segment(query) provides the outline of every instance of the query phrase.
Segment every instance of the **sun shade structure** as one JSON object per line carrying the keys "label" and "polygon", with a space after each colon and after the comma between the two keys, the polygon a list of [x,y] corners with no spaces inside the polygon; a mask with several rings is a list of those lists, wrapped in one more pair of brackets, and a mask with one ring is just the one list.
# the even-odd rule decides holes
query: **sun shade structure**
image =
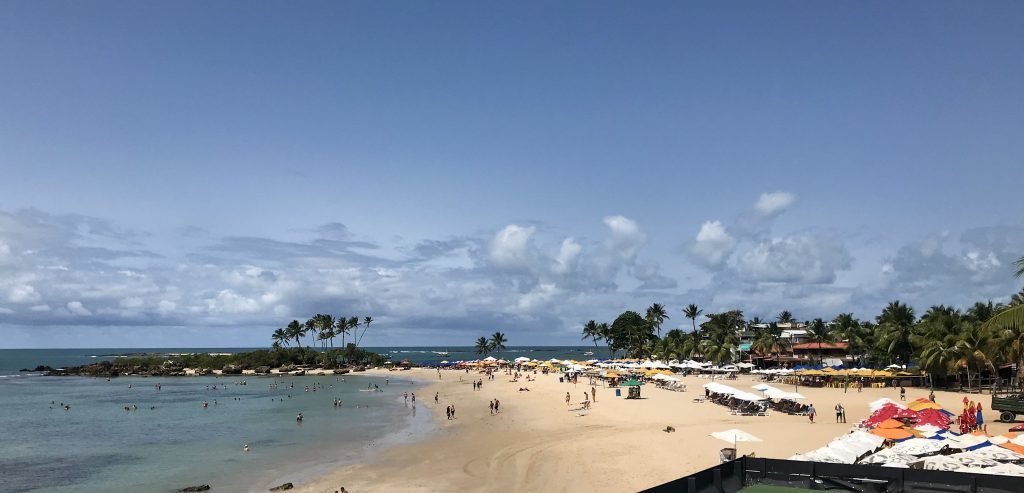
{"label": "sun shade structure", "polygon": [[872,433],[883,438],[893,440],[904,440],[913,437],[913,433],[901,428],[876,428],[870,431]]}

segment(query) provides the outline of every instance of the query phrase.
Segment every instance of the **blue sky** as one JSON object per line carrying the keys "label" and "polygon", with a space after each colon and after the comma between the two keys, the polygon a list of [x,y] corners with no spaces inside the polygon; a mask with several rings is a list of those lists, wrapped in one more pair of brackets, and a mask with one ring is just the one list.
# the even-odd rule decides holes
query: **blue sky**
{"label": "blue sky", "polygon": [[513,344],[575,344],[581,323],[660,302],[670,309],[669,327],[688,324],[679,311],[688,303],[768,318],[787,308],[803,320],[847,311],[871,319],[888,300],[901,299],[917,307],[1005,299],[1022,288],[1009,263],[1024,253],[1021,201],[1024,64],[1024,7],[1018,2],[702,2],[517,2],[502,5],[476,2],[176,2],[170,3],[13,1],[0,4],[0,331],[0,347],[77,346],[241,346],[266,344],[271,329],[316,312],[375,317],[369,344],[470,344],[477,336],[503,329]]}

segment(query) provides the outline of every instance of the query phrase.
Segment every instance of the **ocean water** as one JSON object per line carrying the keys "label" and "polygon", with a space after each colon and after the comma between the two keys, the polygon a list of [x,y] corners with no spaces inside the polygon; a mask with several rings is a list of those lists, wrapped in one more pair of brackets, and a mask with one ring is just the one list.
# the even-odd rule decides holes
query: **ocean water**
{"label": "ocean water", "polygon": [[[7,493],[64,491],[129,492],[170,492],[189,485],[210,484],[217,491],[266,491],[269,486],[288,481],[300,483],[338,466],[356,461],[390,444],[421,439],[432,431],[434,424],[422,398],[418,411],[403,401],[402,392],[415,392],[418,386],[396,374],[393,379],[358,376],[325,377],[245,378],[211,377],[148,378],[18,377],[0,379],[0,491]],[[368,384],[381,386],[384,392],[362,392]],[[344,400],[341,408],[333,407],[335,397]],[[305,419],[300,425],[295,418],[301,411]],[[315,385],[324,387],[314,392],[304,390]],[[124,407],[135,405],[137,410],[124,411]],[[242,452],[245,443],[251,447],[248,453]]]}
{"label": "ocean water", "polygon": [[[420,396],[418,409],[403,399],[402,392],[416,392],[420,385],[397,372],[387,378],[360,375],[284,377],[227,376],[189,377],[120,377],[111,379],[83,377],[47,377],[17,370],[43,365],[58,367],[80,365],[135,353],[236,352],[246,348],[170,348],[148,349],[105,348],[101,349],[0,350],[0,493],[75,491],[118,492],[171,492],[189,485],[210,484],[214,491],[263,491],[282,482],[303,483],[341,465],[360,461],[390,445],[424,439],[437,427],[427,407],[433,405],[432,398]],[[417,363],[479,358],[470,348],[395,348],[374,348],[394,360],[407,359]],[[560,347],[512,348],[495,356],[510,359],[521,356],[539,359],[578,359],[605,356],[585,347]],[[344,400],[340,409],[332,406],[335,398]],[[376,384],[383,392],[364,391]],[[301,411],[305,418],[300,425],[295,418]],[[250,452],[243,452],[243,444],[249,444]]]}

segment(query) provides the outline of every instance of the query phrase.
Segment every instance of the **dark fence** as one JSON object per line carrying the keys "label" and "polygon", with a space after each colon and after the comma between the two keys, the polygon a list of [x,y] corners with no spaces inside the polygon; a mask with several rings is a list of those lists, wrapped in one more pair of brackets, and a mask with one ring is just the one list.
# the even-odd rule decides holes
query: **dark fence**
{"label": "dark fence", "polygon": [[842,491],[870,493],[1024,493],[1024,478],[1005,476],[930,470],[891,468],[869,465],[849,465],[748,457],[737,459],[646,490],[651,493],[735,493],[747,486],[757,484],[773,485],[825,491]]}

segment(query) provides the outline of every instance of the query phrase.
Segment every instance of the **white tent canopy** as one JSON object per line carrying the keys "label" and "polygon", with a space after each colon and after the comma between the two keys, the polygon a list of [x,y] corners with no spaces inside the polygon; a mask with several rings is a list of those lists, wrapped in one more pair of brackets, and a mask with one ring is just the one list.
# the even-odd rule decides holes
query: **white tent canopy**
{"label": "white tent canopy", "polygon": [[748,433],[738,429],[731,429],[723,431],[710,433],[710,436],[728,442],[761,442],[761,439]]}

